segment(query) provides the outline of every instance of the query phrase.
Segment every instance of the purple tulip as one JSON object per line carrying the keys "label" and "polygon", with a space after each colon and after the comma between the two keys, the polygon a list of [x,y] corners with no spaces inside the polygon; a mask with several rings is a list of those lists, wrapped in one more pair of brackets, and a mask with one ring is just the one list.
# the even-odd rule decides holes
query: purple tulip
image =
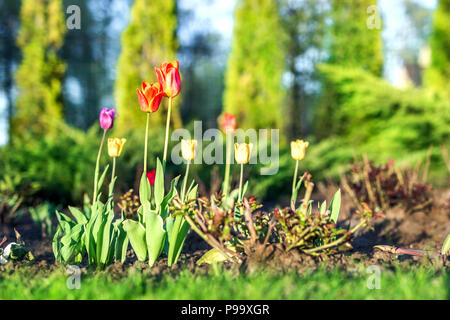
{"label": "purple tulip", "polygon": [[117,115],[115,112],[114,108],[102,108],[100,112],[99,120],[101,128],[105,130],[108,130],[112,128],[114,123],[114,119]]}

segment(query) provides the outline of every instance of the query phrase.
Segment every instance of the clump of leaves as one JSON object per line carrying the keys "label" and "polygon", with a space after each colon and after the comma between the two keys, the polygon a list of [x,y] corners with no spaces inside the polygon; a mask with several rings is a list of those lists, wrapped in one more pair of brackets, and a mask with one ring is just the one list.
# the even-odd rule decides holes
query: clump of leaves
{"label": "clump of leaves", "polygon": [[[131,219],[124,219],[122,225],[130,241],[130,243],[139,261],[144,261],[148,260],[150,266],[153,266],[164,250],[168,257],[168,267],[176,263],[179,257],[190,226],[185,221],[182,214],[174,214],[170,209],[170,205],[177,196],[180,202],[179,194],[176,188],[178,183],[179,177],[174,178],[171,182],[169,191],[166,194],[164,184],[164,167],[158,158],[155,180],[152,193],[152,188],[144,172],[143,176],[142,174],[139,193],[141,204],[137,211],[137,220]],[[197,187],[192,183],[187,192],[187,198],[188,202],[197,197]],[[185,209],[183,204],[181,210]]]}
{"label": "clump of leaves", "polygon": [[[101,193],[98,193],[97,199],[92,205],[86,202],[84,210],[68,206],[73,219],[64,213],[56,211],[56,214],[59,224],[52,243],[53,251],[56,261],[66,264],[77,263],[81,263],[84,255],[88,257],[89,264],[101,269],[113,262],[113,260],[124,262],[126,258],[126,252],[128,245],[128,237],[122,225],[125,216],[115,219],[114,210],[113,192],[115,183],[117,176],[110,182],[109,189],[109,195],[105,204],[101,200]],[[98,181],[97,187],[99,192],[103,184],[109,166],[107,165]]]}
{"label": "clump of leaves", "polygon": [[400,170],[396,168],[394,160],[390,160],[387,164],[376,166],[372,162],[368,161],[364,154],[363,161],[355,161],[350,172],[345,175],[341,175],[342,186],[349,194],[357,207],[362,211],[361,203],[367,203],[372,210],[376,212],[382,212],[388,209],[396,206],[400,206],[404,207],[408,214],[420,210],[425,210],[430,208],[432,204],[431,191],[431,186],[426,181],[429,164],[428,160],[421,178],[419,173],[420,163],[412,170]]}
{"label": "clump of leaves", "polygon": [[229,260],[238,262],[256,247],[277,244],[281,244],[286,251],[297,250],[310,255],[326,255],[350,249],[350,241],[356,232],[360,228],[369,226],[374,216],[372,211],[365,203],[362,210],[355,213],[360,216],[360,221],[356,226],[346,229],[340,229],[336,225],[339,216],[341,195],[338,190],[328,207],[326,201],[319,205],[317,211],[313,210],[313,202],[310,197],[314,185],[310,180],[310,175],[305,175],[301,178],[306,180],[302,182],[306,187],[305,195],[299,207],[295,208],[295,204],[293,200],[290,208],[276,209],[271,212],[264,211],[254,197],[236,203],[229,209],[225,209],[221,204],[220,195],[216,195],[208,199],[202,198],[192,204],[186,219],[192,228],[196,232],[209,244],[215,249],[208,252],[199,262],[207,262]]}
{"label": "clump of leaves", "polygon": [[279,242],[283,244],[287,251],[297,249],[304,253],[315,255],[319,255],[323,254],[327,255],[352,249],[350,241],[358,229],[368,226],[373,216],[372,211],[367,206],[363,212],[357,210],[356,213],[360,218],[360,222],[351,229],[339,228],[336,226],[336,222],[331,219],[328,211],[320,212],[306,213],[302,210],[294,211],[290,208],[286,208],[282,210],[278,209],[274,210],[274,216],[276,221],[275,228],[275,233]]}

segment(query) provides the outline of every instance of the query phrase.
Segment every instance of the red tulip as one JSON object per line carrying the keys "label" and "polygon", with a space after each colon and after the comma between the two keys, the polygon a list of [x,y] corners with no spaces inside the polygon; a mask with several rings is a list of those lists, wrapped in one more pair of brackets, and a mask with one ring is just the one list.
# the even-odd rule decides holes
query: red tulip
{"label": "red tulip", "polygon": [[151,170],[153,171],[148,172],[146,175],[148,179],[151,186],[154,186],[155,182],[156,170]]}
{"label": "red tulip", "polygon": [[221,122],[222,129],[225,133],[226,134],[231,134],[237,129],[236,118],[234,115],[229,113],[225,113],[222,117]]}
{"label": "red tulip", "polygon": [[177,61],[167,63],[162,63],[160,67],[155,67],[156,75],[157,73],[158,80],[164,91],[164,95],[168,97],[175,97],[179,94],[181,87],[181,82],[179,70],[179,62]]}
{"label": "red tulip", "polygon": [[142,111],[147,112],[153,112],[157,111],[162,100],[164,94],[161,85],[158,83],[154,83],[150,84],[147,82],[143,82],[141,89],[137,89],[137,92],[139,100],[140,107]]}

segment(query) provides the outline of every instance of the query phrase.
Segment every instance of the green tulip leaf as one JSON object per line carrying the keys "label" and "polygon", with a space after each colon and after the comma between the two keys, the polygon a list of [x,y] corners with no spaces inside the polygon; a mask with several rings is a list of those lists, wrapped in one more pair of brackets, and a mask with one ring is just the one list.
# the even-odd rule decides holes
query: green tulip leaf
{"label": "green tulip leaf", "polygon": [[151,199],[151,187],[145,172],[144,171],[141,177],[139,190],[140,202],[143,203],[146,201],[150,201]]}
{"label": "green tulip leaf", "polygon": [[168,265],[170,266],[177,261],[180,254],[189,229],[189,225],[182,216],[177,216],[173,225],[169,239]]}
{"label": "green tulip leaf", "polygon": [[204,254],[196,263],[197,265],[206,264],[211,264],[223,262],[228,261],[228,258],[217,249],[213,248]]}
{"label": "green tulip leaf", "polygon": [[164,244],[166,233],[164,229],[164,223],[160,215],[150,211],[144,211],[144,216],[146,228],[145,236],[147,245],[149,258],[149,263],[152,267],[160,255],[164,246]]}
{"label": "green tulip leaf", "polygon": [[[105,179],[107,172],[109,168],[109,163],[105,168],[98,182],[97,189],[98,194],[100,190],[103,185],[103,183]],[[100,197],[100,194],[99,195]]]}
{"label": "green tulip leaf", "polygon": [[248,187],[248,182],[247,180],[243,187],[242,192],[242,199],[240,200],[243,200],[247,191]]}
{"label": "green tulip leaf", "polygon": [[176,176],[171,182],[171,184],[170,189],[168,193],[164,198],[162,202],[160,208],[161,206],[162,210],[160,210],[160,214],[163,220],[166,219],[167,213],[167,209],[166,209],[168,205],[173,199],[176,196],[177,192],[176,187],[178,183],[180,176]]}
{"label": "green tulip leaf", "polygon": [[117,239],[115,245],[115,258],[116,260],[122,262],[120,263],[124,263],[126,259],[127,250],[129,241],[126,233],[123,229],[123,225],[119,225],[116,230],[117,234]]}
{"label": "green tulip leaf", "polygon": [[441,254],[444,256],[448,254],[449,254],[450,250],[450,233],[446,238],[444,242],[441,250]]}
{"label": "green tulip leaf", "polygon": [[154,188],[155,188],[154,192],[154,196],[157,207],[158,207],[162,204],[164,197],[164,169],[158,157],[157,162],[157,166],[155,180]]}
{"label": "green tulip leaf", "polygon": [[303,183],[303,176],[297,183],[294,189],[294,191],[291,197],[291,203],[293,204],[293,208],[295,211],[295,207],[298,196],[298,193]]}
{"label": "green tulip leaf", "polygon": [[335,223],[337,223],[340,211],[341,203],[341,190],[339,189],[335,194],[332,200],[331,201],[329,209],[331,213],[330,218],[330,220],[334,222]]}
{"label": "green tulip leaf", "polygon": [[146,233],[144,226],[138,222],[133,220],[128,219],[123,222],[123,227],[125,231],[133,249],[139,261],[145,261],[147,257]]}
{"label": "green tulip leaf", "polygon": [[109,185],[109,191],[108,198],[111,199],[113,198],[114,190],[115,183],[117,179],[117,176],[115,176],[112,180]]}
{"label": "green tulip leaf", "polygon": [[88,221],[86,217],[82,211],[75,207],[69,206],[69,209],[71,213],[77,222],[82,224],[86,224]]}
{"label": "green tulip leaf", "polygon": [[196,185],[193,187],[188,191],[186,200],[189,201],[197,199],[197,197],[198,185]]}
{"label": "green tulip leaf", "polygon": [[114,240],[112,236],[113,232],[112,222],[114,217],[114,213],[110,212],[107,216],[107,217],[102,229],[103,229],[102,236],[103,234],[101,246],[100,259],[99,258],[100,263],[104,265],[107,264],[110,259],[111,252],[113,251],[112,248],[113,248],[111,244]]}

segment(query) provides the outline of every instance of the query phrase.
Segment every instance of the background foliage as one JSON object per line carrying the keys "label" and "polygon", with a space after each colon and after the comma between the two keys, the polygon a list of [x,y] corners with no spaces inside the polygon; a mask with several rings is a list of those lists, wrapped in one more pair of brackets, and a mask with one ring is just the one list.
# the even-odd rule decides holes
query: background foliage
{"label": "background foliage", "polygon": [[[81,30],[68,30],[65,26],[65,10],[72,2],[59,0],[3,0],[0,4],[0,90],[6,105],[4,116],[10,125],[10,143],[0,148],[0,174],[7,172],[19,177],[22,184],[32,183],[38,189],[31,201],[48,199],[60,203],[81,203],[84,193],[91,190],[93,168],[99,141],[98,112],[101,107],[117,107],[119,115],[114,135],[123,135],[129,140],[118,163],[118,186],[123,193],[136,186],[142,170],[142,154],[145,116],[139,109],[135,90],[143,80],[156,81],[154,67],[164,61],[180,60],[182,79],[182,94],[177,97],[173,125],[193,129],[193,120],[203,120],[203,130],[217,126],[217,117],[226,110],[236,114],[239,128],[280,128],[280,136],[290,139],[305,138],[312,143],[300,168],[312,172],[315,180],[338,176],[338,171],[364,152],[379,164],[392,157],[399,166],[413,166],[419,161],[424,161],[431,145],[431,178],[435,183],[447,184],[448,177],[439,149],[440,144],[449,146],[449,108],[450,53],[449,40],[450,0],[439,0],[435,12],[415,0],[401,0],[407,31],[396,48],[388,47],[382,32],[386,25],[382,16],[381,29],[367,27],[369,6],[381,4],[375,0],[237,0],[233,13],[234,25],[231,40],[210,27],[221,12],[214,12],[205,18],[198,15],[212,3],[221,4],[218,0],[210,2],[177,0],[85,0],[79,2],[82,18]],[[287,193],[294,168],[287,145],[281,145],[279,171],[276,176],[260,176],[260,165],[248,166],[244,175],[251,176],[250,192],[274,201],[282,193]],[[167,109],[165,101],[151,117],[149,160],[161,155],[163,146],[163,123]],[[221,183],[222,167],[194,165],[192,171],[204,192]],[[401,63],[407,85],[398,87],[385,80],[389,54],[395,54]],[[169,176],[179,175],[181,168],[169,163]],[[149,162],[150,169],[155,169],[155,162]],[[235,178],[239,169],[232,167]],[[431,52],[429,59],[422,52]]]}
{"label": "background foliage", "polygon": [[[127,131],[145,128],[145,118],[139,108],[136,91],[143,81],[157,82],[154,66],[158,66],[164,61],[175,61],[178,45],[176,35],[177,18],[176,13],[176,5],[174,0],[136,0],[131,9],[131,19],[130,23],[124,32],[121,40],[122,48],[117,67],[118,73],[115,88],[115,93],[119,116],[117,122],[116,131],[122,134]],[[152,127],[165,124],[166,114],[163,103],[159,112],[151,115]],[[174,108],[173,117],[176,126],[181,126],[181,121],[177,108]]]}
{"label": "background foliage", "polygon": [[63,109],[61,91],[61,82],[65,69],[65,64],[57,54],[62,45],[66,31],[62,9],[62,0],[41,0],[35,1],[23,0],[20,13],[21,27],[18,36],[17,42],[22,51],[23,58],[21,64],[16,73],[16,81],[19,93],[16,103],[15,116],[11,123],[11,134],[25,138],[32,138],[45,136],[49,134],[55,134],[56,128],[55,122],[63,121]]}
{"label": "background foliage", "polygon": [[270,0],[239,0],[236,6],[234,33],[234,40],[229,59],[225,81],[224,104],[224,110],[236,115],[242,128],[283,128],[283,110],[282,106],[284,101],[285,93],[281,85],[281,77],[283,73],[285,61],[284,49],[286,38],[279,16],[277,2]]}

